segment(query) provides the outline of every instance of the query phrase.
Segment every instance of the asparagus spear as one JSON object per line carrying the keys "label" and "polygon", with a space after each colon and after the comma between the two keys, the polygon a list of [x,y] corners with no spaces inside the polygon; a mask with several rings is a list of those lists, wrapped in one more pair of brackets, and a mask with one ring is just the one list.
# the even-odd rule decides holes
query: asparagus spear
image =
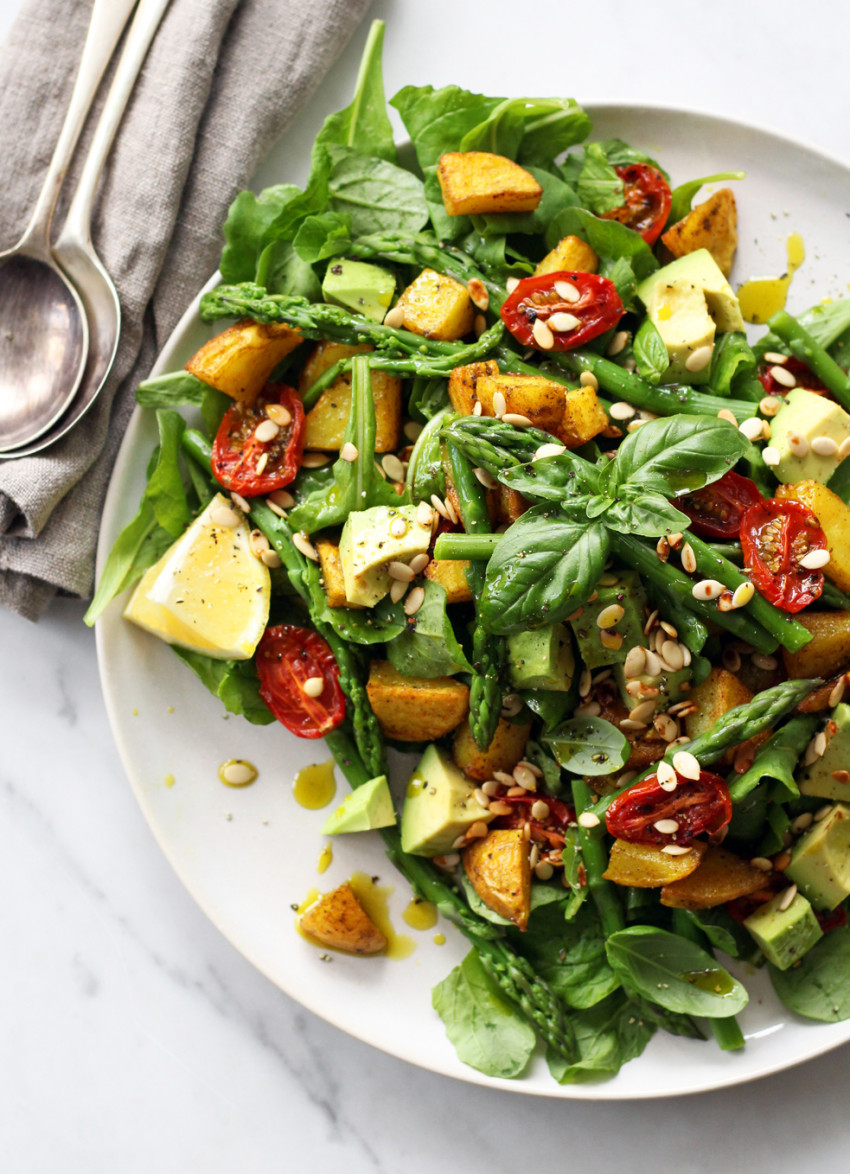
{"label": "asparagus spear", "polygon": [[758,750],[750,769],[740,775],[733,778],[729,785],[730,792],[733,802],[739,802],[762,782],[767,772],[766,768],[770,764],[783,763],[787,765],[790,773],[819,725],[818,715],[796,715],[769,738]]}

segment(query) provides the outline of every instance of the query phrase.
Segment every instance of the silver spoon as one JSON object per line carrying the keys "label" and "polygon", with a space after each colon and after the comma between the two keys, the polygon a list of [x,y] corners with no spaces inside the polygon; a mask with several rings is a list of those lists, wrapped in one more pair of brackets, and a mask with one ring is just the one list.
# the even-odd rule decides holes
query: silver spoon
{"label": "silver spoon", "polygon": [[136,0],[95,0],[82,58],[66,117],[39,197],[24,234],[14,247],[0,255],[0,452],[26,442],[47,429],[72,399],[83,373],[89,342],[88,327],[81,299],[51,257],[49,234],[53,209],[77,141],[104,71]]}
{"label": "silver spoon", "polygon": [[98,182],[119,124],[154,35],[170,0],[140,0],[130,29],[61,232],[53,249],[53,256],[81,297],[89,332],[88,358],[77,392],[65,413],[37,438],[0,454],[0,460],[29,456],[44,449],[66,434],[89,409],[104,385],[117,353],[121,324],[120,302],[113,282],[95,251],[91,239],[91,218]]}

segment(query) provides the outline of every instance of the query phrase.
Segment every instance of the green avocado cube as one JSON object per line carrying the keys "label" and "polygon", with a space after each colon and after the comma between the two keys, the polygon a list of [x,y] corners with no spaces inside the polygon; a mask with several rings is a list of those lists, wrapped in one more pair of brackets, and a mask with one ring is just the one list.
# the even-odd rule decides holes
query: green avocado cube
{"label": "green avocado cube", "polygon": [[[850,435],[850,415],[838,404],[809,390],[797,387],[788,393],[771,423],[771,446],[778,450],[781,458],[773,470],[781,483],[793,483],[803,480],[813,480],[826,485],[840,462],[838,451],[828,454],[820,454],[812,450],[812,442],[821,436],[833,441],[839,448]],[[806,441],[804,446],[797,445],[797,452],[805,451],[805,456],[797,455],[792,449],[792,438]]]}
{"label": "green avocado cube", "polygon": [[562,622],[542,628],[518,633],[508,638],[508,673],[511,686],[515,689],[542,690],[565,692],[570,691],[575,671],[575,659],[570,631]]}
{"label": "green avocado cube", "polygon": [[850,806],[838,802],[826,817],[813,824],[794,846],[790,863],[785,870],[786,875],[810,901],[817,910],[832,910],[850,895]]}
{"label": "green avocado cube", "polygon": [[[841,702],[832,712],[832,719],[836,727],[835,733],[830,736],[824,754],[811,765],[803,770],[799,778],[800,790],[802,794],[838,801],[845,800],[850,801],[850,780],[844,782],[840,781],[841,773],[850,770],[850,705]],[[838,780],[834,777],[836,773],[840,774]]]}
{"label": "green avocado cube", "polygon": [[386,566],[392,561],[408,561],[416,555],[428,551],[431,538],[431,526],[424,526],[417,520],[417,506],[379,506],[349,514],[342,531],[339,548],[346,597],[349,603],[372,608],[390,591],[391,580]]}
{"label": "green avocado cube", "polygon": [[395,278],[392,273],[377,266],[344,258],[330,261],[322,285],[322,293],[326,302],[344,307],[377,323],[382,323],[391,303],[395,290]]}
{"label": "green avocado cube", "polygon": [[478,803],[474,795],[475,784],[455,765],[447,754],[432,744],[427,748],[407,785],[401,819],[402,850],[410,854],[431,857],[443,855],[452,851],[455,841],[473,824],[479,821],[489,822],[495,816]]}
{"label": "green avocado cube", "polygon": [[[645,619],[646,596],[636,571],[623,571],[618,574],[616,583],[600,586],[597,591],[597,598],[583,607],[579,616],[568,621],[576,638],[580,657],[590,670],[624,662],[631,646],[644,643],[643,630]],[[623,616],[607,630],[610,646],[603,645],[603,631],[597,621],[601,613],[612,605],[619,605],[623,610]]]}
{"label": "green avocado cube", "polygon": [[779,969],[785,970],[799,960],[822,936],[822,931],[809,901],[798,892],[785,910],[781,908],[786,893],[781,893],[759,908],[744,921],[744,925],[761,949],[769,962]]}
{"label": "green avocado cube", "polygon": [[395,825],[397,821],[386,776],[381,775],[358,787],[348,795],[326,820],[321,829],[322,835],[333,835],[371,830]]}

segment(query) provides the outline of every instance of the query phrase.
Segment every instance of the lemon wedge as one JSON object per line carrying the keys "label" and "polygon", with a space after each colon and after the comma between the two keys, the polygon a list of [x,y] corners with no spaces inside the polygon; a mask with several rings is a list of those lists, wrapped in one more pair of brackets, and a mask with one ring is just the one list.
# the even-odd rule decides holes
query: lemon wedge
{"label": "lemon wedge", "polygon": [[220,659],[247,659],[252,656],[268,622],[271,586],[269,570],[250,550],[250,529],[243,517],[222,494],[217,494],[184,534],[141,579],[123,613],[124,617],[167,642]]}

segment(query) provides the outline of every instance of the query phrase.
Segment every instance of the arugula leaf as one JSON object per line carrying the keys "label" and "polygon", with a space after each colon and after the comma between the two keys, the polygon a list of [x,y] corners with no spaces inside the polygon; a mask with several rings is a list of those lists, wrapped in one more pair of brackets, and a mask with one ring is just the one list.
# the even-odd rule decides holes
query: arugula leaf
{"label": "arugula leaf", "polygon": [[432,990],[432,1005],[444,1023],[447,1035],[461,1060],[486,1075],[505,1078],[517,1076],[525,1069],[536,1046],[536,1036],[532,1027],[500,994],[485,972],[476,952],[472,949],[460,965]]}
{"label": "arugula leaf", "polygon": [[619,531],[647,537],[656,537],[685,530],[690,524],[690,518],[675,508],[663,495],[656,493],[648,493],[625,494],[618,500],[614,501],[605,514],[605,524]]}
{"label": "arugula leaf", "polygon": [[555,729],[552,733],[544,735],[543,742],[548,745],[561,766],[572,773],[584,776],[596,776],[609,774],[622,768],[629,758],[630,746],[627,738],[615,725],[600,717],[574,717]]}
{"label": "arugula leaf", "polygon": [[609,965],[606,957],[604,932],[594,907],[585,906],[569,923],[565,921],[563,907],[564,892],[561,888],[560,902],[546,905],[533,911],[525,932],[509,931],[517,946],[532,963],[538,973],[571,1008],[584,1009],[596,1005],[620,987],[620,981]]}
{"label": "arugula leaf", "polygon": [[655,1025],[641,1015],[632,1003],[621,992],[616,992],[595,1006],[574,1015],[571,1019],[580,1056],[577,1062],[570,1064],[547,1049],[547,1063],[552,1076],[561,1084],[573,1084],[615,1075],[625,1063],[641,1054],[655,1031]]}
{"label": "arugula leaf", "polygon": [[396,162],[396,151],[391,123],[387,114],[382,72],[382,53],[385,25],[383,21],[373,19],[362,56],[353,99],[349,105],[326,119],[321,133],[324,143],[341,145],[363,154],[379,158],[392,164]]}
{"label": "arugula leaf", "polygon": [[384,232],[414,235],[428,223],[429,210],[421,180],[407,170],[341,146],[330,146],[329,153],[331,164],[328,185],[331,212],[348,217],[352,237]]}
{"label": "arugula leaf", "polygon": [[604,148],[600,143],[591,143],[586,147],[584,161],[577,185],[577,190],[581,203],[597,216],[623,206],[624,200],[623,184],[616,172],[607,159]]}
{"label": "arugula leaf", "polygon": [[651,1002],[675,1013],[712,1018],[724,1018],[737,1014],[748,1003],[748,994],[740,982],[718,966],[713,956],[697,945],[673,933],[649,926],[633,926],[616,932],[608,938],[606,946],[609,963],[625,984]]}
{"label": "arugula leaf", "polygon": [[657,384],[669,366],[669,357],[666,346],[657,328],[651,318],[647,316],[634,336],[633,345],[633,355],[639,375],[652,384]]}
{"label": "arugula leaf", "polygon": [[671,207],[667,223],[670,227],[685,217],[691,209],[693,199],[702,186],[706,184],[731,180],[743,180],[747,174],[742,171],[729,171],[691,180],[675,188],[672,193]]}
{"label": "arugula leaf", "polygon": [[457,640],[446,607],[446,590],[439,584],[428,579],[424,585],[424,601],[413,618],[412,624],[406,625],[401,634],[387,644],[387,660],[404,676],[427,678],[450,676],[460,672],[471,672],[472,668]]}
{"label": "arugula leaf", "polygon": [[850,1019],[850,928],[845,926],[829,932],[794,966],[782,972],[772,965],[768,968],[772,985],[784,1005],[790,1010],[809,1019],[834,1023]]}
{"label": "arugula leaf", "polygon": [[252,724],[265,725],[275,721],[274,716],[259,695],[259,681],[253,660],[241,661],[232,661],[216,659],[176,646],[172,647],[177,656],[192,669],[208,690],[221,700],[228,712],[246,717]]}
{"label": "arugula leaf", "polygon": [[724,475],[748,449],[749,442],[730,422],[715,417],[682,414],[648,422],[625,438],[621,444],[614,462],[618,488],[629,487],[652,491],[668,496],[681,496],[709,484]]}
{"label": "arugula leaf", "polygon": [[479,619],[486,628],[498,634],[505,634],[559,621],[588,600],[603,570],[609,547],[608,531],[602,524],[570,521],[541,505],[528,511],[506,531],[489,562],[479,608]]}

